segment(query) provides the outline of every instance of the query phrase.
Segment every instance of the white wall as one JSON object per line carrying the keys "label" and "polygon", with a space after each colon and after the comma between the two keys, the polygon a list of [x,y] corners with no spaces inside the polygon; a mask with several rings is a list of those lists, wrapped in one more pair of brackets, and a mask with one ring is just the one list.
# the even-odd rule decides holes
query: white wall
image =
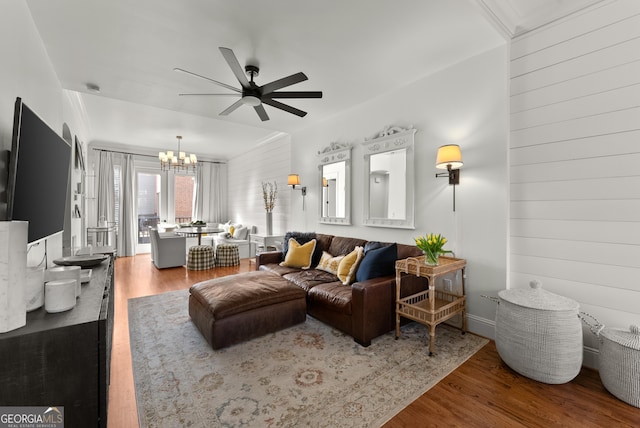
{"label": "white wall", "polygon": [[[8,152],[11,148],[11,143],[15,100],[18,96],[55,131],[62,136],[63,122],[68,125],[73,136],[77,135],[83,142],[86,137],[83,122],[77,100],[67,91],[63,91],[30,14],[25,1],[3,1],[0,17],[0,54],[4,60],[0,72],[0,194],[0,218],[4,218],[6,211],[6,189]],[[48,262],[62,255],[62,236],[58,235],[47,240]],[[38,264],[44,255],[44,245],[33,246],[29,252],[28,265]],[[82,229],[80,220],[72,219],[70,235],[76,242],[82,238]],[[73,171],[72,183],[78,181],[79,177],[77,171]]]}
{"label": "white wall", "polygon": [[[4,218],[6,211],[6,184],[8,167],[7,163],[8,155],[11,145],[15,98],[19,97],[51,127],[61,135],[63,120],[62,89],[48,57],[25,2],[21,1],[3,1],[0,16],[0,54],[3,59],[0,69],[0,149],[2,153],[0,160],[0,218]],[[62,235],[49,239],[48,245],[49,261],[62,255]],[[44,256],[44,245],[39,245],[28,252],[28,265],[37,265]]]}
{"label": "white wall", "polygon": [[[493,337],[494,304],[482,298],[482,294],[497,295],[497,291],[506,288],[507,254],[507,140],[508,134],[507,85],[507,50],[506,45],[469,59],[451,67],[342,113],[318,125],[293,134],[291,143],[292,161],[307,188],[306,209],[302,212],[299,193],[293,195],[288,228],[376,240],[414,244],[414,237],[429,232],[443,233],[449,240],[447,248],[455,251],[457,256],[467,259],[467,291],[471,330]],[[416,202],[416,230],[408,230],[369,227],[363,226],[363,205],[364,155],[361,144],[365,137],[370,137],[388,125],[415,126]],[[352,178],[352,226],[318,224],[318,218],[321,189],[317,179],[316,153],[332,142],[353,143]],[[461,144],[464,163],[460,184],[456,189],[456,212],[452,212],[452,189],[445,178],[436,178],[435,159],[438,146],[451,143]]]}
{"label": "white wall", "polygon": [[[640,1],[620,0],[603,4],[530,34],[514,39],[511,46],[510,92],[511,96],[511,143],[510,147],[511,205],[510,267],[512,287],[526,287],[530,279],[539,278],[547,290],[578,300],[582,310],[591,313],[607,326],[627,328],[631,323],[640,324],[640,139]],[[597,347],[594,336],[585,330],[585,345]],[[587,366],[595,364],[584,359]]]}
{"label": "white wall", "polygon": [[[288,134],[281,135],[260,145],[251,151],[231,159],[228,162],[228,209],[230,220],[240,223],[246,226],[257,226],[257,233],[266,234],[266,217],[261,182],[276,182],[278,187],[278,194],[273,213],[273,234],[284,234],[288,229],[288,218],[291,196],[300,198],[299,193],[293,196],[287,185],[287,175],[292,172],[291,151],[291,140]],[[298,202],[296,198],[293,203]]]}

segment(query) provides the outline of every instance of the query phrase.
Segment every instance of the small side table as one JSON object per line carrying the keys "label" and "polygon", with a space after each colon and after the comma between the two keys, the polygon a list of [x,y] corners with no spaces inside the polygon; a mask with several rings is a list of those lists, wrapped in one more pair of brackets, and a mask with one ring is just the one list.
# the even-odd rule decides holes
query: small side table
{"label": "small side table", "polygon": [[258,248],[262,247],[264,252],[270,247],[281,248],[284,240],[284,235],[270,235],[250,234],[250,244],[255,245],[256,249],[254,256],[257,252]]}
{"label": "small side table", "polygon": [[[466,315],[465,276],[464,272],[467,260],[440,256],[438,266],[427,266],[424,261],[424,256],[419,256],[396,261],[395,267],[396,271],[396,340],[400,335],[400,316],[404,317],[428,326],[430,330],[429,356],[432,356],[435,346],[435,329],[437,325],[460,313],[462,314],[462,334],[466,332]],[[402,273],[414,275],[428,279],[428,290],[423,291],[406,297],[401,298]],[[436,279],[440,276],[462,270],[462,294],[457,294],[435,288]]]}

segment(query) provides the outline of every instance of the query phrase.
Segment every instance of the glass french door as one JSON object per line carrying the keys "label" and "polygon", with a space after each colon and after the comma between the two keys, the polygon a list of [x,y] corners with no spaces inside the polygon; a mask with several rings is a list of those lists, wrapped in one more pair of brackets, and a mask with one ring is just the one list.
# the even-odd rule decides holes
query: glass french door
{"label": "glass french door", "polygon": [[136,207],[138,228],[137,238],[136,253],[150,253],[150,239],[148,230],[149,226],[156,227],[160,221],[161,217],[162,197],[162,178],[160,173],[155,172],[137,171]]}
{"label": "glass french door", "polygon": [[149,226],[156,227],[161,223],[171,224],[182,223],[188,223],[192,221],[193,203],[195,184],[194,176],[177,174],[172,171],[160,172],[153,169],[141,169],[137,169],[136,207],[138,226],[136,253],[150,253],[150,239],[148,230]]}

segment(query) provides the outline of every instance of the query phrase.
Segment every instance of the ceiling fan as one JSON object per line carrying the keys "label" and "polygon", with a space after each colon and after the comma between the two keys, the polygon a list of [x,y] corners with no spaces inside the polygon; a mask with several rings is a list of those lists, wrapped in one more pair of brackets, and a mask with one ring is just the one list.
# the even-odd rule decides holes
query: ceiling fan
{"label": "ceiling fan", "polygon": [[198,74],[179,68],[174,68],[174,71],[188,74],[214,83],[235,92],[218,94],[206,93],[181,93],[180,96],[242,96],[239,100],[220,113],[220,115],[227,115],[243,105],[248,105],[253,107],[262,121],[270,120],[264,108],[263,103],[301,117],[303,117],[308,113],[278,101],[275,98],[322,98],[322,91],[285,91],[275,92],[279,89],[299,83],[308,79],[304,73],[300,72],[274,81],[261,86],[256,85],[253,78],[259,75],[259,67],[252,65],[245,65],[244,72],[232,50],[224,47],[218,47],[242,87],[240,89]]}

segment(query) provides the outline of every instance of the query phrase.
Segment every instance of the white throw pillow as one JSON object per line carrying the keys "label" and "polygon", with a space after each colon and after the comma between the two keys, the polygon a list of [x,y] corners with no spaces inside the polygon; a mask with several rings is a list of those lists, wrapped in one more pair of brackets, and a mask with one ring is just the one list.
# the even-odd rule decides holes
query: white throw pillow
{"label": "white throw pillow", "polygon": [[247,238],[248,232],[248,228],[246,227],[240,227],[236,229],[235,229],[233,234],[233,238],[235,239],[242,240],[246,240]]}

